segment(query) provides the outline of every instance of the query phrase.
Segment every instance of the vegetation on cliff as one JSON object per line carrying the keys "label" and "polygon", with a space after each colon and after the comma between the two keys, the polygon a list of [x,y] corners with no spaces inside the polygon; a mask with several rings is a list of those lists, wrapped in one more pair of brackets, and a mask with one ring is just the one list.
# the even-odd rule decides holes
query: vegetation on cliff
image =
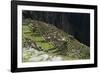
{"label": "vegetation on cliff", "polygon": [[[36,57],[41,57],[41,59],[35,61],[44,61],[50,60],[56,56],[57,56],[57,60],[59,55],[61,58],[61,60],[72,60],[85,59],[89,59],[90,57],[90,48],[87,46],[81,43],[76,39],[75,40],[74,36],[70,35],[62,30],[57,28],[57,27],[51,24],[46,23],[42,21],[33,20],[29,19],[27,19],[23,21],[22,28],[22,37],[23,53],[23,62],[33,61],[30,59],[37,54],[34,54],[37,52],[35,51],[39,51],[36,53],[39,53],[39,56]],[[46,58],[47,57],[45,60],[44,59],[43,60],[39,52],[42,52],[42,56],[44,53]],[[35,57],[34,59],[36,59]],[[29,51],[30,50],[32,51]]]}

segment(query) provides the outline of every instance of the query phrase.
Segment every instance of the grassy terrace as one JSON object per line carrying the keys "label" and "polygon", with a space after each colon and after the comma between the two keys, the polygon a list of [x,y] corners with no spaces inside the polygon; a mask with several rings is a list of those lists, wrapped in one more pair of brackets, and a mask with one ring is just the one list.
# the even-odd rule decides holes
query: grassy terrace
{"label": "grassy terrace", "polygon": [[52,46],[51,42],[47,42],[41,34],[40,36],[40,33],[38,31],[33,33],[32,32],[29,27],[30,26],[25,25],[21,26],[23,27],[23,38],[27,38],[34,41],[37,45],[38,46],[44,49],[44,50],[48,50],[49,48],[53,48],[53,44]]}

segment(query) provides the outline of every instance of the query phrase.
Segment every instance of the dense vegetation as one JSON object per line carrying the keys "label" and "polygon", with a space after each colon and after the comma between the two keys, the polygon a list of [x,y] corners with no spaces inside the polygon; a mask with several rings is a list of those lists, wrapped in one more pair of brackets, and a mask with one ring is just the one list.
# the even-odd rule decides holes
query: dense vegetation
{"label": "dense vegetation", "polygon": [[[32,51],[32,49],[34,49],[43,53],[47,54],[51,56],[58,56],[62,57],[62,60],[70,60],[85,59],[89,59],[90,57],[90,48],[87,46],[81,43],[77,40],[73,37],[75,36],[70,35],[62,30],[58,29],[56,26],[47,24],[47,23],[40,21],[28,19],[27,19],[23,21],[22,30],[22,34],[23,32],[22,37],[23,35],[22,39],[23,43],[22,41],[23,47],[23,61],[26,62],[31,60],[28,60],[34,56],[34,51]],[[29,51],[29,50],[31,47],[31,51]],[[43,61],[42,59],[38,61]]]}

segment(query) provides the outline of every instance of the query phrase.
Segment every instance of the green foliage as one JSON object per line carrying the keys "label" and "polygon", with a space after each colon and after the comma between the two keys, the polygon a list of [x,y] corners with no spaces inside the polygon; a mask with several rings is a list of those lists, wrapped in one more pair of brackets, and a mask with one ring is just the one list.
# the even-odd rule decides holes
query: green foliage
{"label": "green foliage", "polygon": [[32,52],[31,52],[27,50],[23,52],[23,62],[28,62],[29,60],[32,56]]}

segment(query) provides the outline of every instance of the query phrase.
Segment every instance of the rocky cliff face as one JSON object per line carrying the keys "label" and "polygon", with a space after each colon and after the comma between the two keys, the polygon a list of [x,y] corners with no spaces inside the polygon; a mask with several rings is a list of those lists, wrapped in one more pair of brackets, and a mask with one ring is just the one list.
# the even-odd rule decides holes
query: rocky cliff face
{"label": "rocky cliff face", "polygon": [[71,13],[57,12],[49,12],[43,11],[45,12],[39,11],[23,11],[23,19],[25,19],[29,18],[33,20],[36,20],[45,22],[51,25],[54,25],[58,28],[72,35],[78,40],[88,46],[90,46],[90,15],[85,13],[86,14],[82,13]]}

